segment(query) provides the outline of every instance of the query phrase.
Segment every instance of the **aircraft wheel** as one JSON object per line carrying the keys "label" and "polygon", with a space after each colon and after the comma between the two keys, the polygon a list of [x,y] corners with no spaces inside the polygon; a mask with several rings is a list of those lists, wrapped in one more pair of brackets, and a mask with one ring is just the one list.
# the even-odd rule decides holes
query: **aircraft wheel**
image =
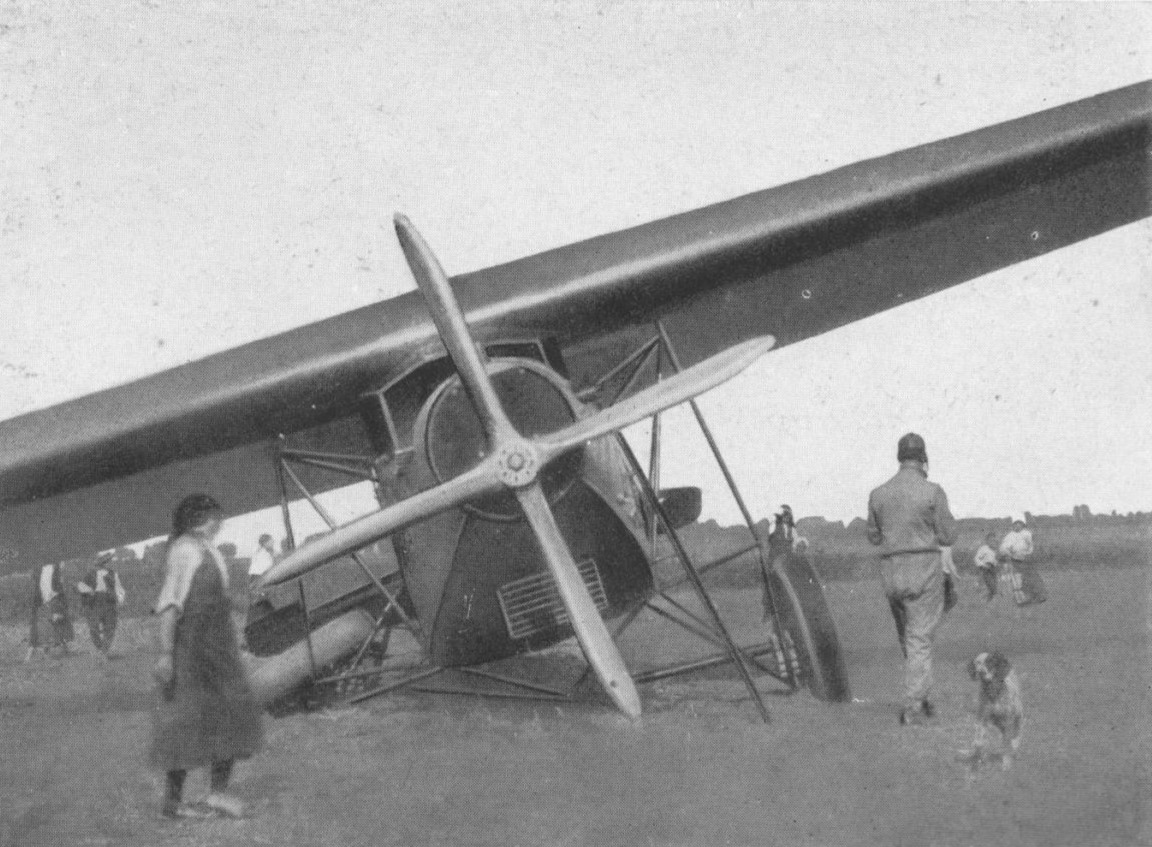
{"label": "aircraft wheel", "polygon": [[800,670],[800,683],[808,687],[816,698],[831,702],[846,702],[850,697],[848,678],[835,627],[824,596],[822,584],[807,557],[791,553],[775,557],[769,576],[777,613],[780,617],[788,661],[793,662],[793,651]]}

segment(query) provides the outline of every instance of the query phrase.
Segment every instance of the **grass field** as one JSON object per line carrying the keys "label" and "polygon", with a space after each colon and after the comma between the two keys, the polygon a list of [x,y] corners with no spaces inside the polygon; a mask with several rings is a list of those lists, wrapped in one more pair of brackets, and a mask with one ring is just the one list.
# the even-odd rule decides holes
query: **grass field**
{"label": "grass field", "polygon": [[[382,698],[351,708],[269,720],[266,751],[238,767],[235,789],[255,806],[250,820],[171,824],[157,816],[158,782],[143,766],[149,718],[153,625],[146,619],[126,620],[118,646],[123,657],[104,663],[85,651],[68,659],[22,664],[22,628],[0,629],[0,847],[46,845],[742,845],[1125,845],[1149,843],[1149,569],[1130,566],[1099,571],[1061,570],[1048,574],[1051,601],[1024,614],[1002,601],[985,604],[972,578],[938,638],[936,698],[942,714],[930,727],[901,729],[896,722],[901,660],[876,581],[834,581],[827,592],[848,658],[855,702],[831,707],[761,678],[773,721],[764,726],[735,673],[714,671],[641,687],[646,715],[634,724],[618,716],[595,694],[561,705],[415,694]],[[994,645],[1012,657],[1022,677],[1027,711],[1022,754],[1010,772],[989,768],[971,776],[953,757],[972,740],[971,685],[962,668],[972,653]],[[679,631],[643,616],[620,642],[633,669],[701,650]],[[762,637],[757,591],[722,588],[715,598],[741,641]],[[568,650],[533,660],[537,672],[571,679],[580,667]],[[188,793],[204,790],[197,773]]]}

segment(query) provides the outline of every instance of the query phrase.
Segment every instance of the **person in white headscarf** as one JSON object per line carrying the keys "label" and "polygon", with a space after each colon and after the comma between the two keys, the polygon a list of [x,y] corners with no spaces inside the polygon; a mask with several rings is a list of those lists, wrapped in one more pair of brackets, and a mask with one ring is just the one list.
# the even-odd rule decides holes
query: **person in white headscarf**
{"label": "person in white headscarf", "polygon": [[1019,606],[1043,603],[1047,598],[1046,586],[1033,560],[1034,546],[1032,531],[1027,528],[1026,515],[1019,513],[1012,516],[1012,528],[1002,540],[998,552],[998,558],[1004,567],[1010,579],[1015,602]]}

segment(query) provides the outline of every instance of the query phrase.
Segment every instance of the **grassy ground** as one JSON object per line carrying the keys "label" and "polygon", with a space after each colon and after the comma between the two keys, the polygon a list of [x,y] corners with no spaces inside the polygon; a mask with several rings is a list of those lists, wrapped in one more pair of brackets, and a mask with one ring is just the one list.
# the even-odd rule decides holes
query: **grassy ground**
{"label": "grassy ground", "polygon": [[[173,824],[157,818],[157,781],[143,766],[150,708],[151,622],[127,620],[117,643],[122,657],[105,663],[86,651],[67,659],[22,664],[21,628],[0,629],[0,845],[516,845],[784,845],[1124,845],[1148,843],[1149,681],[1147,571],[1131,567],[1091,573],[1071,570],[1050,574],[1051,601],[1023,615],[1003,601],[985,604],[972,580],[940,635],[937,668],[938,721],[928,728],[898,728],[899,654],[876,582],[837,582],[827,591],[847,654],[855,701],[832,707],[763,679],[773,721],[762,725],[740,681],[730,672],[711,672],[642,687],[646,715],[635,724],[618,717],[595,695],[560,705],[416,695],[379,698],[360,707],[268,720],[268,748],[237,771],[235,789],[256,808],[250,820]],[[1022,677],[1027,708],[1023,753],[1011,772],[990,768],[972,776],[952,758],[972,739],[971,688],[963,663],[984,646],[997,646],[1013,658]],[[643,616],[620,643],[634,669],[701,650],[679,631]],[[756,591],[722,590],[716,599],[741,641],[763,637]],[[571,679],[579,665],[565,651],[535,662],[536,672]],[[204,789],[198,773],[188,788],[192,796]]]}

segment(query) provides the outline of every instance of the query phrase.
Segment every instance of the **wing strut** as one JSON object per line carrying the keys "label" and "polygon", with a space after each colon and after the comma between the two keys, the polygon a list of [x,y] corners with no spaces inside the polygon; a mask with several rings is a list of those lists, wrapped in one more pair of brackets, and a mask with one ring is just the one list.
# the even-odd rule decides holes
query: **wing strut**
{"label": "wing strut", "polygon": [[[652,484],[652,469],[646,476],[630,446],[621,438],[621,445],[647,500],[655,512],[685,572],[684,578],[667,584],[656,594],[672,608],[665,609],[650,600],[634,609],[616,628],[615,637],[619,638],[645,608],[722,649],[723,653],[690,663],[651,670],[637,677],[637,682],[647,682],[726,662],[735,663],[766,723],[768,714],[747,670],[751,664],[798,690],[803,684],[819,699],[837,703],[849,700],[850,691],[837,636],[823,593],[822,581],[806,557],[794,555],[791,550],[782,554],[772,553],[767,535],[759,532],[697,402],[689,401],[702,433],[748,526],[751,543],[698,567],[693,563]],[[753,552],[757,557],[764,582],[766,613],[773,630],[769,643],[739,648],[731,638],[700,578],[703,573]],[[661,321],[656,322],[657,335],[640,349],[645,360],[655,348],[666,355],[674,371],[680,368],[679,357]],[[706,617],[697,616],[669,594],[670,590],[690,581],[708,611]],[[767,653],[776,655],[775,668],[764,665],[758,658]],[[659,457],[658,443],[653,442],[653,467]],[[661,377],[659,361],[656,378]]]}

